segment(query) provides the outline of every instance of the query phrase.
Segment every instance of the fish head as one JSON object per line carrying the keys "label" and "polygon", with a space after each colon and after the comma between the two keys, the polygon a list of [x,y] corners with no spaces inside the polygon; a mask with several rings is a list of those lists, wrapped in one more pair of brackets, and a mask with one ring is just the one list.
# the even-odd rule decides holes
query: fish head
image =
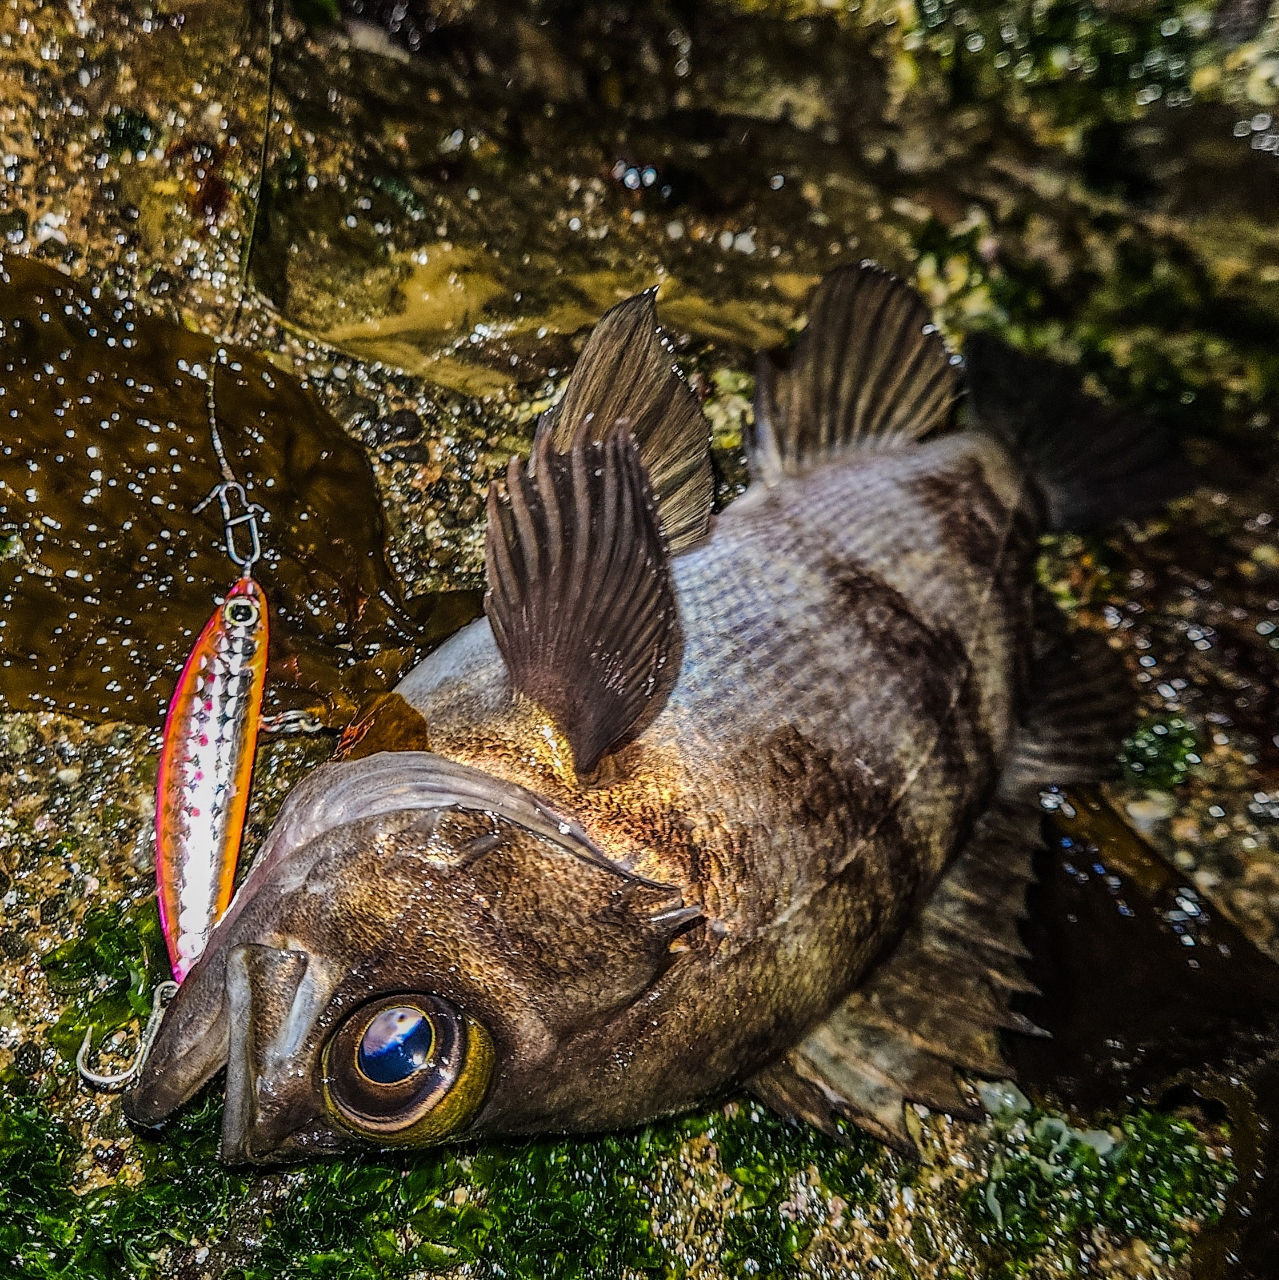
{"label": "fish head", "polygon": [[673,938],[699,914],[672,889],[633,876],[604,857],[578,826],[523,789],[425,752],[400,752],[321,768],[290,798],[256,864],[171,1004],[136,1083],[125,1100],[126,1112],[137,1123],[157,1125],[226,1067],[222,1157],[229,1162],[270,1162],[368,1147],[419,1146],[483,1134],[582,1126],[591,1104],[590,1067],[565,1049],[631,1006],[671,964]]}

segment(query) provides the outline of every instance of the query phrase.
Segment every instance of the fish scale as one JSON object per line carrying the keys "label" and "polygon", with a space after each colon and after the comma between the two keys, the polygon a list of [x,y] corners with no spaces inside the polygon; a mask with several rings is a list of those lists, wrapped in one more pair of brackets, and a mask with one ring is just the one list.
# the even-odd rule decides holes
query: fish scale
{"label": "fish scale", "polygon": [[[430,725],[433,749],[534,790],[575,811],[587,831],[613,858],[704,906],[720,939],[714,957],[689,961],[658,982],[646,1014],[666,1009],[681,1032],[666,1042],[666,1024],[650,1033],[654,1053],[680,1057],[676,1038],[710,1041],[719,1010],[704,1007],[700,1033],[679,1017],[700,984],[714,982],[730,1008],[764,1000],[761,982],[790,992],[789,1007],[778,1017],[797,1028],[813,1020],[895,932],[917,896],[933,884],[953,846],[954,835],[983,803],[1011,734],[1010,648],[1027,620],[1001,616],[1008,602],[991,595],[1003,580],[993,566],[974,563],[945,537],[946,512],[909,495],[912,479],[961,473],[980,461],[995,522],[1010,530],[1006,578],[1025,579],[1034,547],[1015,517],[1022,495],[1012,463],[994,442],[959,436],[824,467],[754,504],[735,505],[717,519],[707,540],[673,561],[686,642],[680,677],[661,713],[640,740],[618,753],[625,778],[581,791],[547,752],[530,750],[529,711],[509,704],[506,673],[485,620],[473,624],[434,654],[399,688]],[[943,718],[921,713],[908,671],[878,643],[855,608],[832,598],[828,573],[813,566],[817,551],[881,576],[928,626],[950,625],[963,636],[967,665],[980,666],[977,718],[993,717],[984,753],[976,756],[947,722],[961,671],[946,674]],[[806,826],[796,823],[789,796],[827,759],[865,775],[865,793],[835,792],[830,813]],[[798,781],[761,766],[780,724],[798,729]],[[739,1071],[750,1056],[723,1043],[707,1053],[732,1055]],[[971,502],[974,494],[955,484],[952,505]],[[671,810],[693,821],[672,835]],[[940,737],[951,749],[933,752]]]}
{"label": "fish scale", "polygon": [[[258,861],[173,1006],[127,1112],[155,1124],[226,1066],[225,1158],[270,1160],[369,1143],[604,1128],[642,1123],[744,1083],[782,1111],[833,1130],[843,1116],[906,1148],[905,1100],[963,1110],[952,1068],[1001,1069],[995,1028],[1024,1025],[1008,1007],[1007,957],[1038,818],[1038,786],[1100,776],[1114,750],[1102,718],[1122,709],[1121,675],[1100,654],[1051,637],[1032,598],[1036,538],[1046,510],[1069,508],[1092,475],[1027,457],[1018,434],[950,430],[960,377],[921,300],[872,263],[832,273],[810,302],[807,327],[784,367],[759,365],[750,492],[712,521],[706,427],[656,332],[651,294],[620,304],[593,331],[559,407],[540,423],[529,462],[513,461],[488,503],[486,616],[452,637],[397,686],[398,719],[419,717],[405,747],[323,766],[289,799]],[[360,1068],[388,1008],[437,1022],[469,1047],[457,1064],[389,1073],[383,1089]]]}

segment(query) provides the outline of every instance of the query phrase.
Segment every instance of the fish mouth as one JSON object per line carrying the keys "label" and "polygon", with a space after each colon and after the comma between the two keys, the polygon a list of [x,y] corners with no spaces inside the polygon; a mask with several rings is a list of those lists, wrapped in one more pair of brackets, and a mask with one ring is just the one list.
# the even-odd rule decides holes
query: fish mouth
{"label": "fish mouth", "polygon": [[223,965],[218,965],[217,983],[206,983],[207,971],[202,964],[195,967],[169,1003],[158,1033],[134,1082],[123,1097],[123,1109],[127,1120],[146,1129],[158,1127],[175,1111],[188,1101],[226,1065],[228,1055],[230,1021],[221,985]]}
{"label": "fish mouth", "polygon": [[323,1122],[319,1083],[320,1056],[316,1036],[317,1021],[331,998],[332,987],[307,952],[251,943],[235,947],[228,956],[225,984],[230,1024],[220,1158],[228,1164],[270,1162],[288,1158],[292,1150],[315,1148]]}
{"label": "fish mouth", "polygon": [[[225,1093],[220,1156],[227,1164],[268,1163],[347,1144],[324,1123],[318,1086],[319,1058],[317,1023],[332,995],[333,985],[308,952],[248,942],[231,948],[214,974],[195,969],[169,1007],[164,1032],[124,1101],[125,1114],[134,1124],[157,1127],[225,1067]],[[202,998],[201,979],[222,981],[222,999],[212,1002]]]}

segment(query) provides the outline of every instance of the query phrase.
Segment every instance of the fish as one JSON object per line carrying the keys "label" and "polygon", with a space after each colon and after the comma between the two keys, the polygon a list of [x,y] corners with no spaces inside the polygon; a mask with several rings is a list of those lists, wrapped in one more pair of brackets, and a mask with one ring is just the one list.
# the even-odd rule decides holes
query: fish
{"label": "fish", "polygon": [[198,636],[175,687],[165,722],[158,769],[155,826],[157,893],[161,923],[174,979],[180,984],[207,944],[210,931],[230,903],[248,803],[266,674],[269,630],[267,603],[260,585],[247,572],[236,581]]}
{"label": "fish", "polygon": [[[540,419],[529,461],[514,460],[488,497],[485,613],[423,659],[387,702],[415,734],[367,733],[377,750],[320,765],[292,792],[250,872],[173,1001],[124,1107],[135,1124],[158,1126],[225,1068],[221,1158],[258,1163],[507,1135],[630,1127],[744,1088],[778,1111],[838,1134],[849,1122],[909,1152],[908,1102],[973,1115],[956,1073],[1007,1076],[1001,1034],[1039,1030],[1015,1004],[1029,990],[1018,926],[1042,828],[1041,790],[1105,777],[1133,704],[1130,681],[1102,637],[1072,633],[1034,584],[1038,536],[1077,519],[1095,522],[1157,498],[1166,438],[1104,410],[1021,413],[1030,387],[970,383],[914,290],[869,261],[827,275],[809,302],[807,324],[791,353],[759,359],[747,492],[716,515],[707,425],[660,329],[652,291],[617,305],[593,329],[560,402]],[[969,342],[974,369],[991,357],[977,334]]]}

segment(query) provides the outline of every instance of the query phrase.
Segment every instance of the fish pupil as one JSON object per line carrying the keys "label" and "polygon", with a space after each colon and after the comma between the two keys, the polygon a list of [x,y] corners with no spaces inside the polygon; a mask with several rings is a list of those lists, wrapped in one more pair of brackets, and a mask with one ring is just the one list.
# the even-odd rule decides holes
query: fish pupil
{"label": "fish pupil", "polygon": [[435,1039],[433,1025],[425,1013],[413,1007],[395,1007],[382,1011],[371,1020],[364,1032],[357,1050],[357,1061],[360,1071],[370,1080],[379,1084],[393,1084],[401,1082],[429,1064]]}

